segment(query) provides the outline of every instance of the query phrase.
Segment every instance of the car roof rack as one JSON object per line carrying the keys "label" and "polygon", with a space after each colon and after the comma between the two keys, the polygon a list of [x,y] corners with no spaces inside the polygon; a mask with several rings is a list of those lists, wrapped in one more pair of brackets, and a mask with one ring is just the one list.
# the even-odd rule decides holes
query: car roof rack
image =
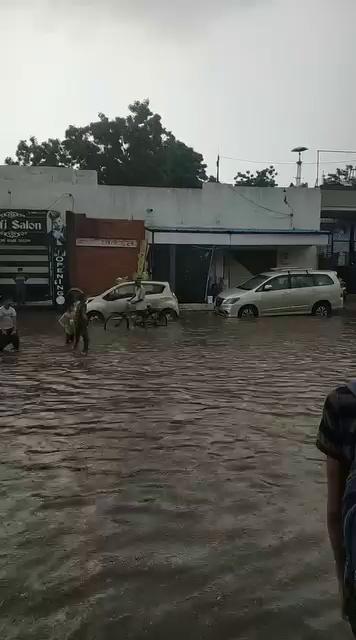
{"label": "car roof rack", "polygon": [[270,271],[286,271],[288,272],[292,270],[293,271],[309,272],[315,270],[311,267],[297,267],[290,266],[286,267],[275,267],[270,269]]}

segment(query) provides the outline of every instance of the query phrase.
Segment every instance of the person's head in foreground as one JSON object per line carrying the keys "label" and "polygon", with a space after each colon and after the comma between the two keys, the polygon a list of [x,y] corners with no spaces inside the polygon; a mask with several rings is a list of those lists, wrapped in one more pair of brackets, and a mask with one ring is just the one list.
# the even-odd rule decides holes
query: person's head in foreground
{"label": "person's head in foreground", "polygon": [[347,618],[356,638],[356,454],[356,379],[337,388],[329,394],[325,402],[317,439],[317,446],[326,456],[326,468],[328,493],[327,500],[327,523],[329,536],[334,556],[343,616]]}

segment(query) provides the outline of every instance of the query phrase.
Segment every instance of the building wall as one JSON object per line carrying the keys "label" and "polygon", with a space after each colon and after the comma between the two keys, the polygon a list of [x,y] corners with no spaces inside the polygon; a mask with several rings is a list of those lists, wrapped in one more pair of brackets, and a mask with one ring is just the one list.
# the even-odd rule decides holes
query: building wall
{"label": "building wall", "polygon": [[226,228],[286,230],[297,229],[320,230],[320,192],[316,189],[235,187],[230,185],[209,183],[204,186],[202,193],[202,200],[204,215],[202,220],[207,220],[212,227],[221,226]]}
{"label": "building wall", "polygon": [[226,269],[224,279],[225,285],[228,287],[233,287],[248,280],[253,274],[242,264],[237,259],[230,255],[226,261]]}
{"label": "building wall", "polygon": [[[114,283],[116,278],[125,276],[132,278],[136,272],[140,244],[145,235],[144,221],[130,221],[95,219],[91,219],[83,215],[68,214],[67,219],[69,263],[69,278],[70,286],[82,288],[88,295],[95,295],[111,287]],[[77,246],[76,242],[77,238],[92,239],[136,240],[136,247],[117,247]]]}
{"label": "building wall", "polygon": [[270,249],[263,250],[256,248],[252,248],[248,250],[230,252],[226,254],[224,280],[228,286],[234,286],[239,283],[260,272],[263,272],[275,267],[287,267],[285,266],[305,268],[308,267],[313,268],[317,268],[318,264],[317,247],[280,247],[274,250]]}
{"label": "building wall", "polygon": [[319,254],[319,264],[320,268],[332,269],[336,270],[346,283],[348,293],[356,294],[356,190],[344,188],[337,189],[322,189],[321,192],[322,197],[321,226],[323,230],[329,232],[329,241],[328,246],[321,248]]}
{"label": "building wall", "polygon": [[344,212],[356,212],[356,190],[352,189],[321,189],[321,210],[329,213],[333,211]]}
{"label": "building wall", "polygon": [[268,230],[289,230],[293,229],[320,230],[320,189],[234,187],[230,185],[210,183],[204,184],[202,189],[172,189],[118,186],[114,187],[96,185],[96,171],[73,171],[69,169],[38,167],[0,167],[0,208],[26,208],[45,209],[54,208],[60,212],[71,211],[85,214],[89,217],[134,220],[146,220],[146,226],[176,228],[183,227],[255,229]]}
{"label": "building wall", "polygon": [[[166,245],[222,245],[236,249],[241,245],[254,246],[257,252],[266,247],[285,244],[286,248],[280,251],[281,260],[290,261],[292,266],[313,261],[315,252],[311,247],[290,247],[290,245],[305,245],[307,239],[301,234],[292,235],[294,230],[315,232],[320,230],[320,190],[316,189],[234,187],[230,185],[209,183],[203,185],[203,189],[169,189],[134,187],[114,187],[97,185],[97,172],[45,167],[6,167],[0,167],[0,210],[38,210],[58,215],[57,222],[63,225],[63,235],[66,236],[65,224],[68,218],[67,238],[70,282],[71,286],[79,286],[91,294],[109,287],[118,275],[131,275],[136,270],[137,254],[133,249],[115,249],[104,247],[77,247],[73,241],[79,236],[128,239],[143,237],[144,228],[161,228],[161,241]],[[205,269],[205,251],[200,255],[182,251],[176,246],[176,260],[172,261],[173,250],[168,251],[170,261],[166,278],[172,278],[174,269],[183,282],[185,273],[194,273],[194,260],[206,279],[209,266]],[[240,231],[256,230],[268,233],[228,234],[229,229]],[[86,215],[77,222],[70,218],[71,213]],[[236,264],[236,278],[243,277],[242,269]],[[191,295],[190,277],[185,277]],[[315,234],[315,243],[321,242],[321,237]],[[201,234],[192,233],[201,228]],[[133,224],[128,231],[127,222]],[[190,239],[187,230],[192,232]]]}
{"label": "building wall", "polygon": [[226,252],[225,265],[226,265],[225,276],[225,281],[228,286],[234,286],[245,281],[255,274],[267,271],[276,266],[277,256],[277,251],[273,248],[264,248],[253,247],[249,248],[236,248],[232,251]]}
{"label": "building wall", "polygon": [[78,184],[97,185],[97,175],[96,171],[88,170],[75,170],[71,168],[39,166],[31,166],[27,167],[12,165],[0,165],[0,180],[9,182],[21,182],[21,184],[29,183],[46,184],[44,183],[52,184],[66,182],[64,183]]}
{"label": "building wall", "polygon": [[277,251],[277,267],[287,267],[285,266],[305,268],[303,267],[317,268],[318,264],[317,247],[313,246],[309,246],[305,247],[279,247]]}

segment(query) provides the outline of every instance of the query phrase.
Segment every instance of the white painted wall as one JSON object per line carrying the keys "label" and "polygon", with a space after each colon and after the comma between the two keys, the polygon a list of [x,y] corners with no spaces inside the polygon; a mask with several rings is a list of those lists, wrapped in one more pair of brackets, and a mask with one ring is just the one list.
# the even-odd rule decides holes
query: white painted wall
{"label": "white painted wall", "polygon": [[216,227],[271,230],[289,230],[293,228],[309,230],[320,230],[320,191],[316,189],[298,188],[270,188],[236,187],[230,185],[209,183],[203,187],[202,194],[204,217],[212,227]]}
{"label": "white painted wall", "polygon": [[97,185],[97,172],[89,170],[74,170],[70,168],[64,168],[41,166],[22,167],[14,165],[0,165],[0,180],[23,183],[28,182],[39,184],[49,183],[49,184],[66,182],[73,184],[86,184]]}
{"label": "white painted wall", "polygon": [[248,269],[237,260],[231,257],[225,278],[227,285],[233,287],[246,281],[253,275]]}
{"label": "white painted wall", "polygon": [[317,248],[314,246],[308,246],[306,247],[280,247],[277,251],[277,267],[284,267],[288,266],[292,267],[304,267],[317,268],[318,264],[317,253]]}
{"label": "white painted wall", "polygon": [[145,219],[147,226],[155,227],[180,228],[290,230],[294,228],[301,230],[320,230],[320,193],[318,189],[298,188],[252,188],[210,183],[205,184],[201,190],[187,189],[169,189],[134,187],[118,187],[100,186],[96,184],[96,172],[44,167],[6,167],[0,167],[0,208],[14,208],[55,209],[60,211],[73,210],[78,213],[84,213],[89,217],[128,219]]}
{"label": "white painted wall", "polygon": [[270,232],[266,233],[217,233],[213,231],[207,232],[186,232],[184,230],[171,232],[166,231],[154,233],[154,244],[169,244],[184,245],[188,244],[211,245],[216,245],[228,247],[237,247],[242,246],[251,247],[263,247],[290,246],[292,241],[295,246],[308,246],[314,244],[317,246],[326,246],[329,234],[325,233],[306,232],[302,234],[298,233],[293,234],[291,233]]}

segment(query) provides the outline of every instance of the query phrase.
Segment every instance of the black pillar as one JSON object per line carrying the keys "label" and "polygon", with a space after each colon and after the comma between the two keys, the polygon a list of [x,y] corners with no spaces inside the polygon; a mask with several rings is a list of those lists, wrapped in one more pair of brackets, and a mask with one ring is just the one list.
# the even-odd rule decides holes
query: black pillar
{"label": "black pillar", "polygon": [[350,265],[354,265],[355,263],[355,251],[354,247],[355,235],[355,225],[351,223],[350,228],[350,232],[349,253],[349,260],[348,264]]}
{"label": "black pillar", "polygon": [[176,245],[170,245],[169,250],[169,277],[170,285],[173,291],[175,291],[176,287]]}

